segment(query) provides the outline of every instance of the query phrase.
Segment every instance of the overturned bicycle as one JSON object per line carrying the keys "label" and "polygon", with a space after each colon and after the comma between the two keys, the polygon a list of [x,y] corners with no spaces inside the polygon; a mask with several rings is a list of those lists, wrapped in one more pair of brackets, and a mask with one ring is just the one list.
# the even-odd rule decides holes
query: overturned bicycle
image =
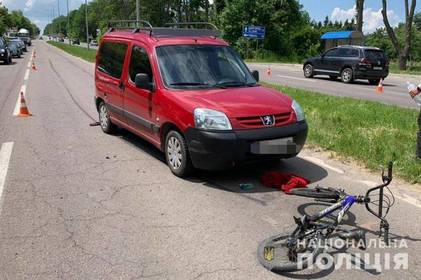
{"label": "overturned bicycle", "polygon": [[[385,244],[389,245],[389,224],[385,218],[394,203],[394,198],[393,194],[388,187],[392,180],[392,174],[393,164],[391,161],[388,166],[388,171],[386,176],[382,171],[382,179],[383,183],[368,190],[365,195],[347,195],[344,190],[331,188],[295,189],[291,190],[290,194],[306,197],[315,198],[317,201],[333,203],[329,207],[314,215],[304,215],[300,218],[294,217],[296,228],[291,234],[282,233],[268,238],[262,241],[259,245],[257,252],[258,259],[261,264],[270,271],[279,272],[290,272],[302,270],[312,265],[319,255],[323,254],[327,241],[334,238],[357,241],[361,250],[366,250],[366,232],[362,230],[355,230],[351,231],[341,228],[340,225],[344,216],[349,210],[353,204],[364,204],[368,211],[380,220],[380,228],[379,235],[383,237]],[[334,217],[333,224],[322,219],[326,217]]]}

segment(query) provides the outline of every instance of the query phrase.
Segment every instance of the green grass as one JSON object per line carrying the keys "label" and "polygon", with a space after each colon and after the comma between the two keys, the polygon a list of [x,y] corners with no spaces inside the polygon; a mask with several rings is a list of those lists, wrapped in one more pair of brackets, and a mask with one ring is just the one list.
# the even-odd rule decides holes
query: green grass
{"label": "green grass", "polygon": [[96,52],[96,50],[90,49],[89,50],[86,48],[68,44],[57,42],[52,41],[48,41],[49,44],[59,48],[63,50],[68,53],[81,58],[87,61],[91,62],[95,62]]}
{"label": "green grass", "polygon": [[407,66],[407,70],[399,70],[397,62],[391,62],[390,65],[389,69],[391,73],[403,74],[420,75],[421,75],[421,62],[408,62]]}
{"label": "green grass", "polygon": [[281,91],[296,99],[304,109],[309,126],[308,144],[317,146],[347,158],[351,158],[360,162],[373,171],[379,171],[379,166],[384,165],[391,159],[396,160],[395,169],[395,174],[412,183],[421,183],[421,160],[415,160],[417,124],[418,111],[399,107],[386,105],[374,102],[331,96],[308,91],[269,84],[263,84]]}

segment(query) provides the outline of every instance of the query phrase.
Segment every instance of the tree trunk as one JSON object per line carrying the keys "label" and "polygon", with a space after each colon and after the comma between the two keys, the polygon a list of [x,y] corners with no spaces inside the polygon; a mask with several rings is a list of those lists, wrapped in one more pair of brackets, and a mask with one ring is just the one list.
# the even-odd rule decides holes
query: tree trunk
{"label": "tree trunk", "polygon": [[362,32],[363,22],[363,16],[364,4],[364,0],[356,0],[356,7],[357,15],[356,20],[357,18],[356,30]]}
{"label": "tree trunk", "polygon": [[412,0],[411,6],[409,9],[408,0],[404,0],[405,6],[405,44],[403,48],[400,45],[396,35],[388,20],[387,11],[387,0],[382,0],[383,7],[382,9],[383,21],[387,32],[389,36],[395,50],[399,57],[399,70],[406,70],[407,66],[407,61],[410,53],[412,40],[412,27],[415,8],[416,4],[416,0]]}

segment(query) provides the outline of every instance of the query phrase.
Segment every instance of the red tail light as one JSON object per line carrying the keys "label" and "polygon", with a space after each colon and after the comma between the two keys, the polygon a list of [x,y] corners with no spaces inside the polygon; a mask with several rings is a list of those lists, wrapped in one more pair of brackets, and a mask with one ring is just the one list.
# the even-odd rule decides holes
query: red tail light
{"label": "red tail light", "polygon": [[372,63],[369,59],[365,58],[364,58],[360,60],[359,65],[362,66],[371,66],[372,64]]}

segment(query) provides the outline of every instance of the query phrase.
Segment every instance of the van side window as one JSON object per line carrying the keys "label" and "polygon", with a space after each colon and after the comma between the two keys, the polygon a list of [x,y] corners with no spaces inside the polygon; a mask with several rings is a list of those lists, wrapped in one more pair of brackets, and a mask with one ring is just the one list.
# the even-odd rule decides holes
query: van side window
{"label": "van side window", "polygon": [[146,52],[143,48],[136,46],[134,46],[132,51],[129,70],[129,71],[130,78],[134,83],[136,75],[140,73],[147,74],[148,74],[149,78],[149,80],[152,84],[153,80],[153,75],[152,70],[148,56]]}
{"label": "van side window", "polygon": [[99,52],[98,70],[115,78],[121,78],[122,71],[124,63],[124,60],[127,48],[127,44],[114,42],[105,42],[100,49]]}

